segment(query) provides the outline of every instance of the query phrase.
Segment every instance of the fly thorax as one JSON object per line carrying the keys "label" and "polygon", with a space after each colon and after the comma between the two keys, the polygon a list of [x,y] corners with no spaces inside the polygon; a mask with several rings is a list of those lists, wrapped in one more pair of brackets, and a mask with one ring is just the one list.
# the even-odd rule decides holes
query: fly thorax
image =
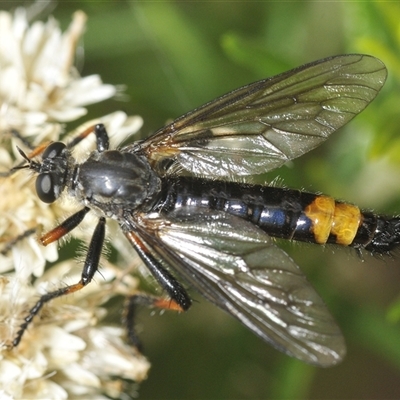
{"label": "fly thorax", "polygon": [[114,150],[110,150],[100,153],[96,150],[90,155],[89,159],[77,167],[71,188],[75,197],[79,200],[103,213],[107,216],[113,218],[117,218],[122,215],[124,211],[134,210],[142,206],[156,198],[161,189],[161,182],[150,166],[146,158],[140,155]]}

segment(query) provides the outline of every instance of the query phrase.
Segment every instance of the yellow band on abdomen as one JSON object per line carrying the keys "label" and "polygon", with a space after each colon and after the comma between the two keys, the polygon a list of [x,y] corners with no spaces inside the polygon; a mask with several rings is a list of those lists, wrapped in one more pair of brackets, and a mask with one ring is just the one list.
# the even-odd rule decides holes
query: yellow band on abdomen
{"label": "yellow band on abdomen", "polygon": [[335,206],[335,200],[329,196],[318,195],[312,203],[307,206],[304,211],[306,216],[312,221],[312,230],[316,243],[320,244],[324,244],[326,243],[331,232],[332,226],[334,222]]}
{"label": "yellow band on abdomen", "polygon": [[343,245],[350,245],[353,241],[355,237],[359,227],[361,219],[361,212],[359,208],[353,205],[341,203],[336,203],[334,216],[332,226],[331,233],[336,236],[336,243]]}

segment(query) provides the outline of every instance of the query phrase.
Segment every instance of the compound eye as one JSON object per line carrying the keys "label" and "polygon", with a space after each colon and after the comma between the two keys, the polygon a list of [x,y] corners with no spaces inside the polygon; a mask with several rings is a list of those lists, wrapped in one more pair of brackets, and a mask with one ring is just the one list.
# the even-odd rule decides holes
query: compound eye
{"label": "compound eye", "polygon": [[60,142],[56,142],[52,143],[47,147],[43,153],[42,158],[43,159],[50,158],[54,158],[61,155],[62,151],[66,148],[66,145],[64,143]]}
{"label": "compound eye", "polygon": [[36,182],[36,191],[39,199],[45,203],[53,203],[58,197],[59,190],[56,184],[54,183],[53,174],[49,173],[42,173],[37,177]]}

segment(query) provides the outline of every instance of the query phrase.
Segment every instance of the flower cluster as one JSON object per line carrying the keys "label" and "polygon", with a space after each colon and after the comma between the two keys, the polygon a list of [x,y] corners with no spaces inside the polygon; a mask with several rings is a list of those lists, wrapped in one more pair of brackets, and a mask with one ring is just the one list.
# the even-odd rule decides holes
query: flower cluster
{"label": "flower cluster", "polygon": [[[83,12],[76,12],[68,29],[62,33],[55,19],[29,24],[27,9],[19,8],[12,14],[0,10],[0,166],[2,175],[0,179],[0,310],[0,397],[6,399],[31,398],[87,398],[104,394],[119,397],[124,379],[138,382],[146,378],[149,365],[146,359],[122,341],[124,330],[106,325],[107,310],[102,305],[114,296],[133,294],[138,283],[127,272],[106,261],[102,261],[101,277],[81,291],[67,298],[62,297],[47,304],[26,331],[20,344],[15,348],[10,345],[27,312],[40,295],[67,284],[79,282],[81,264],[72,258],[58,263],[57,245],[53,244],[46,247],[39,245],[32,231],[48,230],[77,210],[72,201],[61,201],[49,206],[40,202],[35,193],[31,174],[25,170],[8,175],[7,171],[22,159],[15,149],[19,146],[28,152],[39,143],[58,140],[64,129],[62,123],[75,120],[86,113],[85,106],[107,99],[116,93],[115,86],[103,84],[99,76],[81,77],[74,67],[74,54],[85,28],[86,16]],[[142,123],[141,117],[128,117],[121,111],[98,119],[106,125],[114,145],[139,129]],[[80,239],[86,240],[96,223],[88,216],[80,228],[72,232]],[[93,141],[88,138],[80,147],[81,156],[86,154]],[[123,250],[122,242],[113,232],[113,244]],[[92,125],[99,121],[90,121],[85,126]]]}

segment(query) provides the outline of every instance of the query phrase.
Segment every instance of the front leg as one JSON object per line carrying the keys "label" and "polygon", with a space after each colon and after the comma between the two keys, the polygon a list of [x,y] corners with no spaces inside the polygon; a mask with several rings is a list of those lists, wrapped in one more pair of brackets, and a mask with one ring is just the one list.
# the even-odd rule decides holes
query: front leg
{"label": "front leg", "polygon": [[67,148],[71,149],[74,147],[93,132],[96,136],[97,149],[99,153],[103,152],[109,149],[109,137],[104,125],[102,123],[91,126],[84,131],[78,136],[68,143]]}

